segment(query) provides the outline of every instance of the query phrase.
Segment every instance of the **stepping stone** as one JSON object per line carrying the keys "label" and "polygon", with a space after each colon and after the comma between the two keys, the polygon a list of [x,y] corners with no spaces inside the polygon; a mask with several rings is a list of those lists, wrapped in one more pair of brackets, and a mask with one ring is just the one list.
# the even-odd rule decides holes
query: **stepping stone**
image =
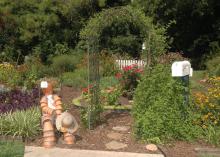
{"label": "stepping stone", "polygon": [[154,144],[148,144],[147,146],[146,144],[146,149],[150,151],[154,151],[153,152],[158,150],[157,146]]}
{"label": "stepping stone", "polygon": [[115,150],[122,149],[127,147],[127,144],[121,143],[116,141],[112,141],[106,144],[105,145],[107,149],[111,150]]}
{"label": "stepping stone", "polygon": [[131,128],[128,126],[116,126],[112,128],[114,131],[118,131],[125,132],[129,130]]}
{"label": "stepping stone", "polygon": [[111,132],[112,133],[107,134],[107,137],[110,139],[116,140],[120,140],[122,138],[123,134]]}

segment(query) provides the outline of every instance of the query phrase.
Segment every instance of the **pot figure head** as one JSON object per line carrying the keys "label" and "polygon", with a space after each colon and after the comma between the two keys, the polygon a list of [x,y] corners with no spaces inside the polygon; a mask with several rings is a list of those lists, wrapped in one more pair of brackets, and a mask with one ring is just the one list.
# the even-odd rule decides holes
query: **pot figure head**
{"label": "pot figure head", "polygon": [[44,95],[52,95],[53,93],[53,86],[51,82],[46,81],[42,81],[41,84],[42,91]]}

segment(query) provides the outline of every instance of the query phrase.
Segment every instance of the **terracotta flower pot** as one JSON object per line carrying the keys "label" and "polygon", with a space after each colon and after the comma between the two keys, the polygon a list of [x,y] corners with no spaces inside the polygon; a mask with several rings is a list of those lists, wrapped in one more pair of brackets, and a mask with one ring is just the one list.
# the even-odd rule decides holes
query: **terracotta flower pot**
{"label": "terracotta flower pot", "polygon": [[50,131],[54,130],[53,126],[51,122],[52,121],[48,121],[44,122],[44,124],[43,131],[45,132],[46,131]]}
{"label": "terracotta flower pot", "polygon": [[54,146],[55,144],[56,139],[55,136],[54,129],[52,124],[51,121],[46,121],[45,123],[44,121],[43,134],[43,146],[46,148],[50,148]]}
{"label": "terracotta flower pot", "polygon": [[44,141],[43,143],[43,147],[47,148],[51,148],[54,147],[55,143],[54,141]]}
{"label": "terracotta flower pot", "polygon": [[75,138],[72,134],[66,133],[64,133],[64,140],[66,144],[70,145],[74,144],[75,140]]}
{"label": "terracotta flower pot", "polygon": [[55,133],[52,131],[44,131],[43,133],[43,137],[49,137],[54,136],[55,138]]}

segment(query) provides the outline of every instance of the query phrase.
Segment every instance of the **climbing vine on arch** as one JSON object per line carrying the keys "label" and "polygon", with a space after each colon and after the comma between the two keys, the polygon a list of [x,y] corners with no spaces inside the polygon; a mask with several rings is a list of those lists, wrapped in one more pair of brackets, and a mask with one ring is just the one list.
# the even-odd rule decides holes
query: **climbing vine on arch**
{"label": "climbing vine on arch", "polygon": [[[152,23],[152,19],[144,15],[144,13],[129,6],[125,7],[120,7],[108,9],[101,12],[97,14],[92,18],[89,21],[85,28],[80,32],[80,36],[81,40],[78,46],[86,48],[88,51],[89,58],[88,73],[88,86],[92,86],[90,91],[91,99],[84,116],[87,120],[89,129],[97,123],[96,121],[100,119],[101,107],[99,100],[99,60],[96,54],[104,49],[108,49],[112,50],[116,46],[122,46],[124,43],[128,50],[133,48],[133,43],[136,43],[136,52],[132,53],[131,51],[131,56],[139,57],[143,57],[145,60],[147,55],[150,59],[151,63],[155,62],[157,57],[164,52],[167,46],[166,42],[165,29],[157,27]],[[141,51],[142,43],[145,43],[145,53],[140,53]],[[113,45],[114,41],[119,44]]]}
{"label": "climbing vine on arch", "polygon": [[146,47],[145,52],[150,52],[153,59],[154,60],[161,54],[165,52],[167,47],[166,37],[164,28],[154,25],[151,18],[146,16],[143,12],[134,8],[130,6],[124,7],[118,7],[105,10],[97,14],[92,18],[89,21],[85,28],[80,32],[80,36],[81,40],[80,45],[86,45],[89,41],[88,40],[92,38],[97,41],[98,45],[97,46],[100,50],[105,49],[112,51],[122,52],[122,51],[127,53],[131,56],[136,58],[140,58],[144,54],[141,54],[142,50],[142,43],[145,43]]}

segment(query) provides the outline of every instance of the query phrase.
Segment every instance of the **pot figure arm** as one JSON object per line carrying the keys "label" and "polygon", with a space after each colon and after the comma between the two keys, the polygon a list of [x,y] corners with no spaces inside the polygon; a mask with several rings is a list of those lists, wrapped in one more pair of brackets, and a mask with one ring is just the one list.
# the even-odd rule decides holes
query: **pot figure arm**
{"label": "pot figure arm", "polygon": [[53,109],[49,108],[47,103],[47,99],[43,97],[40,102],[41,108],[43,113],[53,115],[51,114],[55,111]]}
{"label": "pot figure arm", "polygon": [[56,113],[57,116],[61,115],[62,111],[62,102],[60,97],[56,95],[54,95],[55,106],[56,110],[55,109]]}

